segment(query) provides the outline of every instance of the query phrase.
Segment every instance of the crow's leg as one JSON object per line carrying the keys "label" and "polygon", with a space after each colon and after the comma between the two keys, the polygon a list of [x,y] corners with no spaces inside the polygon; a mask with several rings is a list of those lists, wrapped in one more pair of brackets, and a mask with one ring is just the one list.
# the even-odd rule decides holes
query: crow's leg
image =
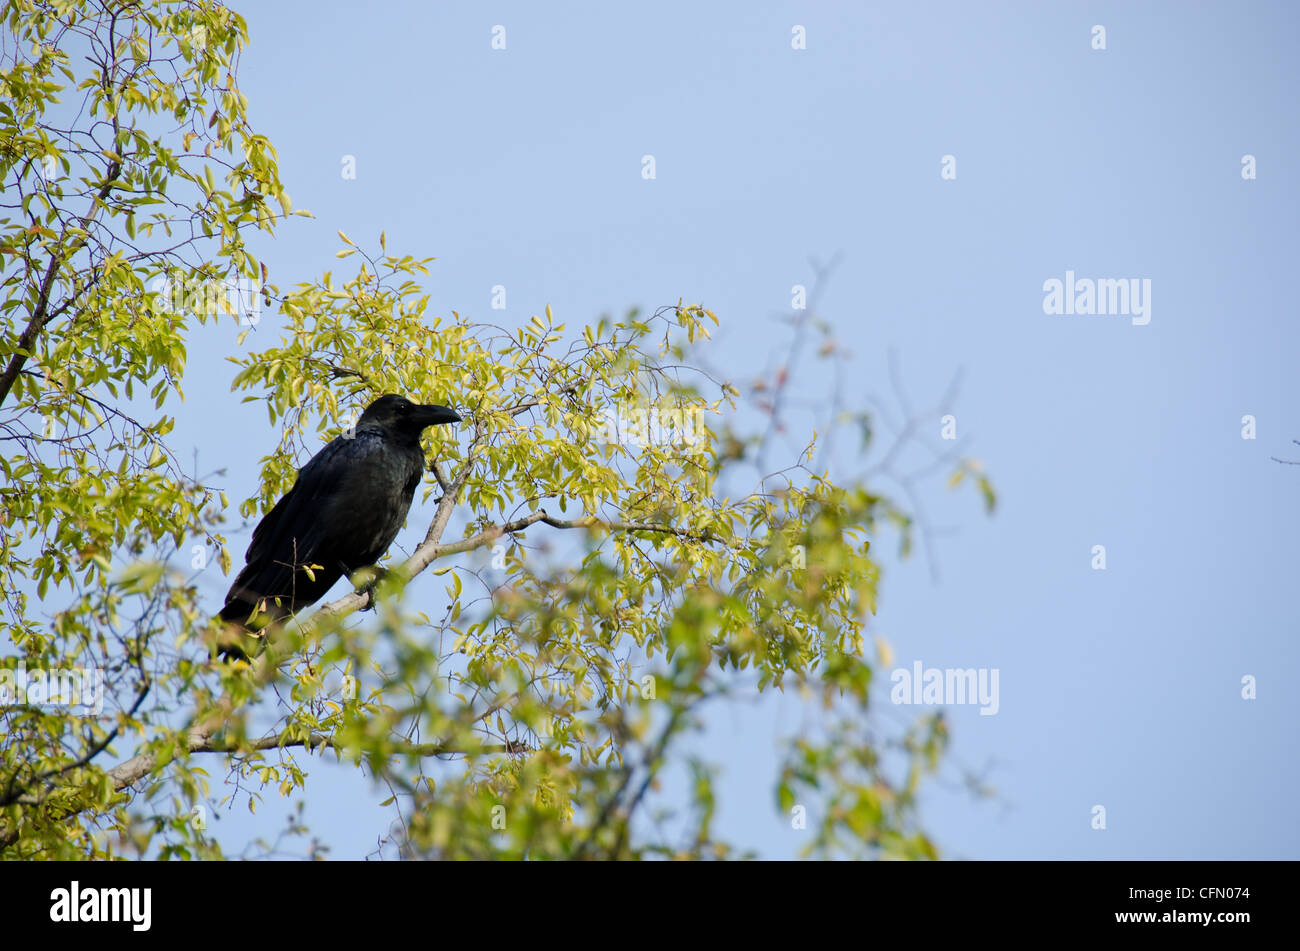
{"label": "crow's leg", "polygon": [[369,565],[349,574],[346,568],[344,573],[349,575],[349,580],[354,586],[357,592],[366,595],[368,601],[360,610],[372,610],[376,609],[375,588],[390,575],[390,570],[376,565]]}

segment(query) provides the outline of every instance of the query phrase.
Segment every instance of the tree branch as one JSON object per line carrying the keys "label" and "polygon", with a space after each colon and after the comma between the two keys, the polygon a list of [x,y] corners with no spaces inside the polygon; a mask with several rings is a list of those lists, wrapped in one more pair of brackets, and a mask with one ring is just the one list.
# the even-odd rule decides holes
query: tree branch
{"label": "tree branch", "polygon": [[[456,542],[441,544],[436,541],[445,529],[446,518],[442,518],[443,506],[459,488],[459,484],[454,484],[444,496],[425,540],[398,570],[408,581],[425,570],[432,563],[448,555],[470,551],[489,545],[503,535],[519,532],[539,522],[560,529],[598,528],[610,531],[649,532],[674,535],[687,539],[707,542],[714,539],[709,532],[699,533],[673,526],[650,523],[602,520],[592,516],[569,520],[553,518],[543,509],[501,525],[492,525],[475,535]],[[370,605],[370,592],[366,589],[352,592],[319,608],[303,626],[304,632],[310,630],[320,617],[346,616]],[[446,511],[449,518],[450,505]]]}
{"label": "tree branch", "polygon": [[[55,280],[62,265],[73,258],[89,239],[89,229],[122,170],[121,162],[112,161],[108,169],[108,173],[89,211],[80,219],[79,228],[85,233],[70,245],[64,254],[53,253],[41,283],[32,317],[17,342],[13,354],[0,379],[0,406],[5,401],[35,345],[38,337],[52,316],[49,312],[49,302]],[[66,227],[59,241],[67,237]]]}
{"label": "tree branch", "polygon": [[[278,736],[263,737],[245,745],[223,741],[214,741],[209,734],[200,729],[191,731],[188,746],[188,753],[240,753],[299,747],[311,750],[331,749],[341,753],[346,748],[331,736],[315,733],[305,738],[285,740]],[[417,744],[404,742],[395,744],[391,752],[395,755],[410,755],[425,757],[449,755],[515,753],[524,751],[520,743],[488,744],[477,747],[450,748],[441,744],[429,743]],[[146,753],[132,758],[107,771],[116,790],[120,791],[152,772],[156,765],[156,754]]]}

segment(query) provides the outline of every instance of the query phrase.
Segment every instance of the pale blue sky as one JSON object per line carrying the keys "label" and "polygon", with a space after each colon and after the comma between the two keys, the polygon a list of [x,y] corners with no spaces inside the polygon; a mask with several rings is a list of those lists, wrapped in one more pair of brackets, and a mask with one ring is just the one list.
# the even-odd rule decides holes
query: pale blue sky
{"label": "pale blue sky", "polygon": [[[809,257],[843,256],[820,309],[855,355],[845,397],[889,396],[886,353],[894,348],[915,401],[931,400],[963,368],[957,425],[996,479],[1000,510],[986,520],[972,496],[933,484],[925,495],[932,519],[958,530],[939,543],[937,584],[923,559],[887,560],[877,625],[904,665],[999,668],[999,714],[953,709],[953,754],[1000,790],[994,803],[935,786],[924,797],[924,819],[947,856],[978,858],[1300,858],[1295,818],[1298,630],[1296,595],[1300,469],[1270,462],[1271,454],[1300,458],[1300,395],[1295,287],[1300,17],[1291,3],[848,3],[588,5],[276,3],[245,7],[253,38],[240,74],[255,125],[277,145],[288,190],[317,220],[294,219],[263,254],[284,287],[335,266],[336,231],[418,255],[434,255],[431,309],[521,323],[548,303],[571,327],[604,312],[698,300],[719,314],[725,330],[709,360],[743,382],[787,339],[770,317],[789,306],[790,285],[810,281]],[[799,722],[796,699],[779,698],[719,715],[705,746],[722,764],[720,831],[770,857],[791,856],[804,841],[773,808],[774,737]],[[177,447],[198,446],[204,471],[226,465],[232,502],[255,492],[255,458],[275,445],[263,411],[228,393],[233,333],[225,326],[194,347]],[[366,781],[324,768],[309,788],[308,820],[341,858],[365,855],[392,816]],[[1043,282],[1066,274],[1152,280],[1152,321],[1044,315]],[[252,819],[241,806],[218,827],[229,846],[277,829],[270,803]],[[492,285],[507,285],[509,310],[488,310]],[[1258,700],[1239,698],[1244,674],[1259,678]],[[276,329],[271,318],[246,345],[262,349]],[[942,155],[956,156],[958,179],[940,180]],[[1092,805],[1107,807],[1107,830],[1089,828]],[[340,178],[342,155],[357,156],[357,180]],[[493,24],[506,26],[507,50],[489,48]],[[807,27],[807,50],[791,50],[792,25]],[[1106,26],[1107,50],[1090,49],[1092,25]],[[1258,439],[1241,439],[1242,415],[1258,418]],[[1107,570],[1090,569],[1094,544],[1107,546]],[[1241,157],[1257,158],[1258,180],[1242,181]],[[645,153],[656,156],[657,180],[639,175]],[[226,582],[212,579],[213,611]]]}

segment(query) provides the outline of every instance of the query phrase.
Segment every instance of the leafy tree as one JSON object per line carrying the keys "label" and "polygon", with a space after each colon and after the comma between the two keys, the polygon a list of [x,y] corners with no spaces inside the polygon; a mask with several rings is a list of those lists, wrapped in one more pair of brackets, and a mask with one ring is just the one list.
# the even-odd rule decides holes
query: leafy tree
{"label": "leafy tree", "polygon": [[[752,474],[769,452],[777,405],[748,429],[738,387],[701,368],[715,315],[684,303],[570,330],[548,308],[518,329],[428,314],[420,282],[429,261],[362,248],[340,233],[353,274],[302,283],[282,293],[244,244],[250,230],[271,231],[291,210],[269,141],[251,131],[234,75],[247,35],[244,20],[215,3],[19,2],[8,6],[0,83],[4,373],[0,378],[3,502],[0,543],[9,693],[18,673],[90,668],[104,673],[104,712],[98,717],[37,703],[39,695],[0,697],[0,854],[5,857],[222,856],[205,820],[211,803],[307,791],[312,755],[332,755],[379,779],[400,811],[390,845],[401,854],[443,857],[729,857],[737,847],[714,836],[712,766],[684,749],[707,709],[776,688],[804,691],[813,720],[772,782],[773,809],[807,822],[810,854],[925,858],[937,855],[915,812],[921,778],[937,768],[948,734],[937,714],[892,733],[869,705],[873,675],[888,651],[865,637],[880,574],[871,541],[890,522],[910,536],[911,517],[859,479],[841,486],[813,466],[814,439],[777,472]],[[207,549],[228,573],[225,496],[182,468],[169,441],[194,321],[251,322],[264,304],[276,306],[283,330],[275,346],[234,357],[233,389],[264,403],[280,444],[262,460],[260,493],[239,508],[254,519],[291,486],[297,466],[384,391],[453,403],[469,420],[461,433],[429,432],[431,470],[412,517],[432,511],[422,542],[377,583],[296,618],[250,663],[213,660],[211,622],[197,591]],[[239,779],[233,790],[208,778],[223,758]],[[953,459],[954,473],[975,475],[992,495],[972,463]],[[867,426],[861,413],[833,424]]]}

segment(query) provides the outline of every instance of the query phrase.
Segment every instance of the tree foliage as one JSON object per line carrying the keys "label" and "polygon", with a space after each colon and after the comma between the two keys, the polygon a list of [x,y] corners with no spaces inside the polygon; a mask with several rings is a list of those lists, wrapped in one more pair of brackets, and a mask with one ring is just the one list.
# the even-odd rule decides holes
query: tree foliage
{"label": "tree foliage", "polygon": [[[427,260],[362,248],[340,232],[347,277],[326,274],[282,292],[244,245],[249,230],[271,231],[291,210],[269,141],[251,131],[234,75],[247,34],[242,19],[213,2],[163,3],[16,2],[8,7],[0,86],[4,375],[0,380],[6,670],[93,668],[105,673],[103,714],[91,717],[17,698],[0,708],[0,853],[7,857],[222,856],[205,820],[213,806],[309,792],[313,758],[329,755],[373,775],[398,812],[390,847],[399,854],[444,857],[725,857],[745,850],[714,835],[713,766],[691,750],[708,710],[780,689],[805,695],[809,713],[767,795],[783,816],[806,816],[809,854],[928,858],[937,852],[916,818],[921,779],[937,767],[948,736],[940,715],[891,734],[871,705],[873,674],[888,657],[866,636],[881,577],[872,541],[886,522],[908,528],[908,515],[859,479],[841,485],[813,466],[815,439],[777,472],[753,474],[768,432],[738,405],[739,387],[701,368],[716,317],[701,305],[679,304],[571,329],[549,309],[516,328],[427,313]],[[210,608],[200,604],[197,577],[233,560],[219,529],[235,512],[224,495],[182,467],[169,441],[194,321],[247,322],[263,303],[276,308],[280,340],[233,356],[232,390],[264,405],[280,439],[262,460],[260,490],[237,509],[254,520],[290,488],[298,465],[386,391],[456,406],[468,424],[427,434],[431,470],[412,510],[424,539],[369,592],[358,590],[295,619],[252,664],[211,660]],[[232,304],[224,289],[253,284],[259,297]],[[195,543],[218,556],[210,567],[187,562]],[[210,779],[224,759],[238,784]]]}

